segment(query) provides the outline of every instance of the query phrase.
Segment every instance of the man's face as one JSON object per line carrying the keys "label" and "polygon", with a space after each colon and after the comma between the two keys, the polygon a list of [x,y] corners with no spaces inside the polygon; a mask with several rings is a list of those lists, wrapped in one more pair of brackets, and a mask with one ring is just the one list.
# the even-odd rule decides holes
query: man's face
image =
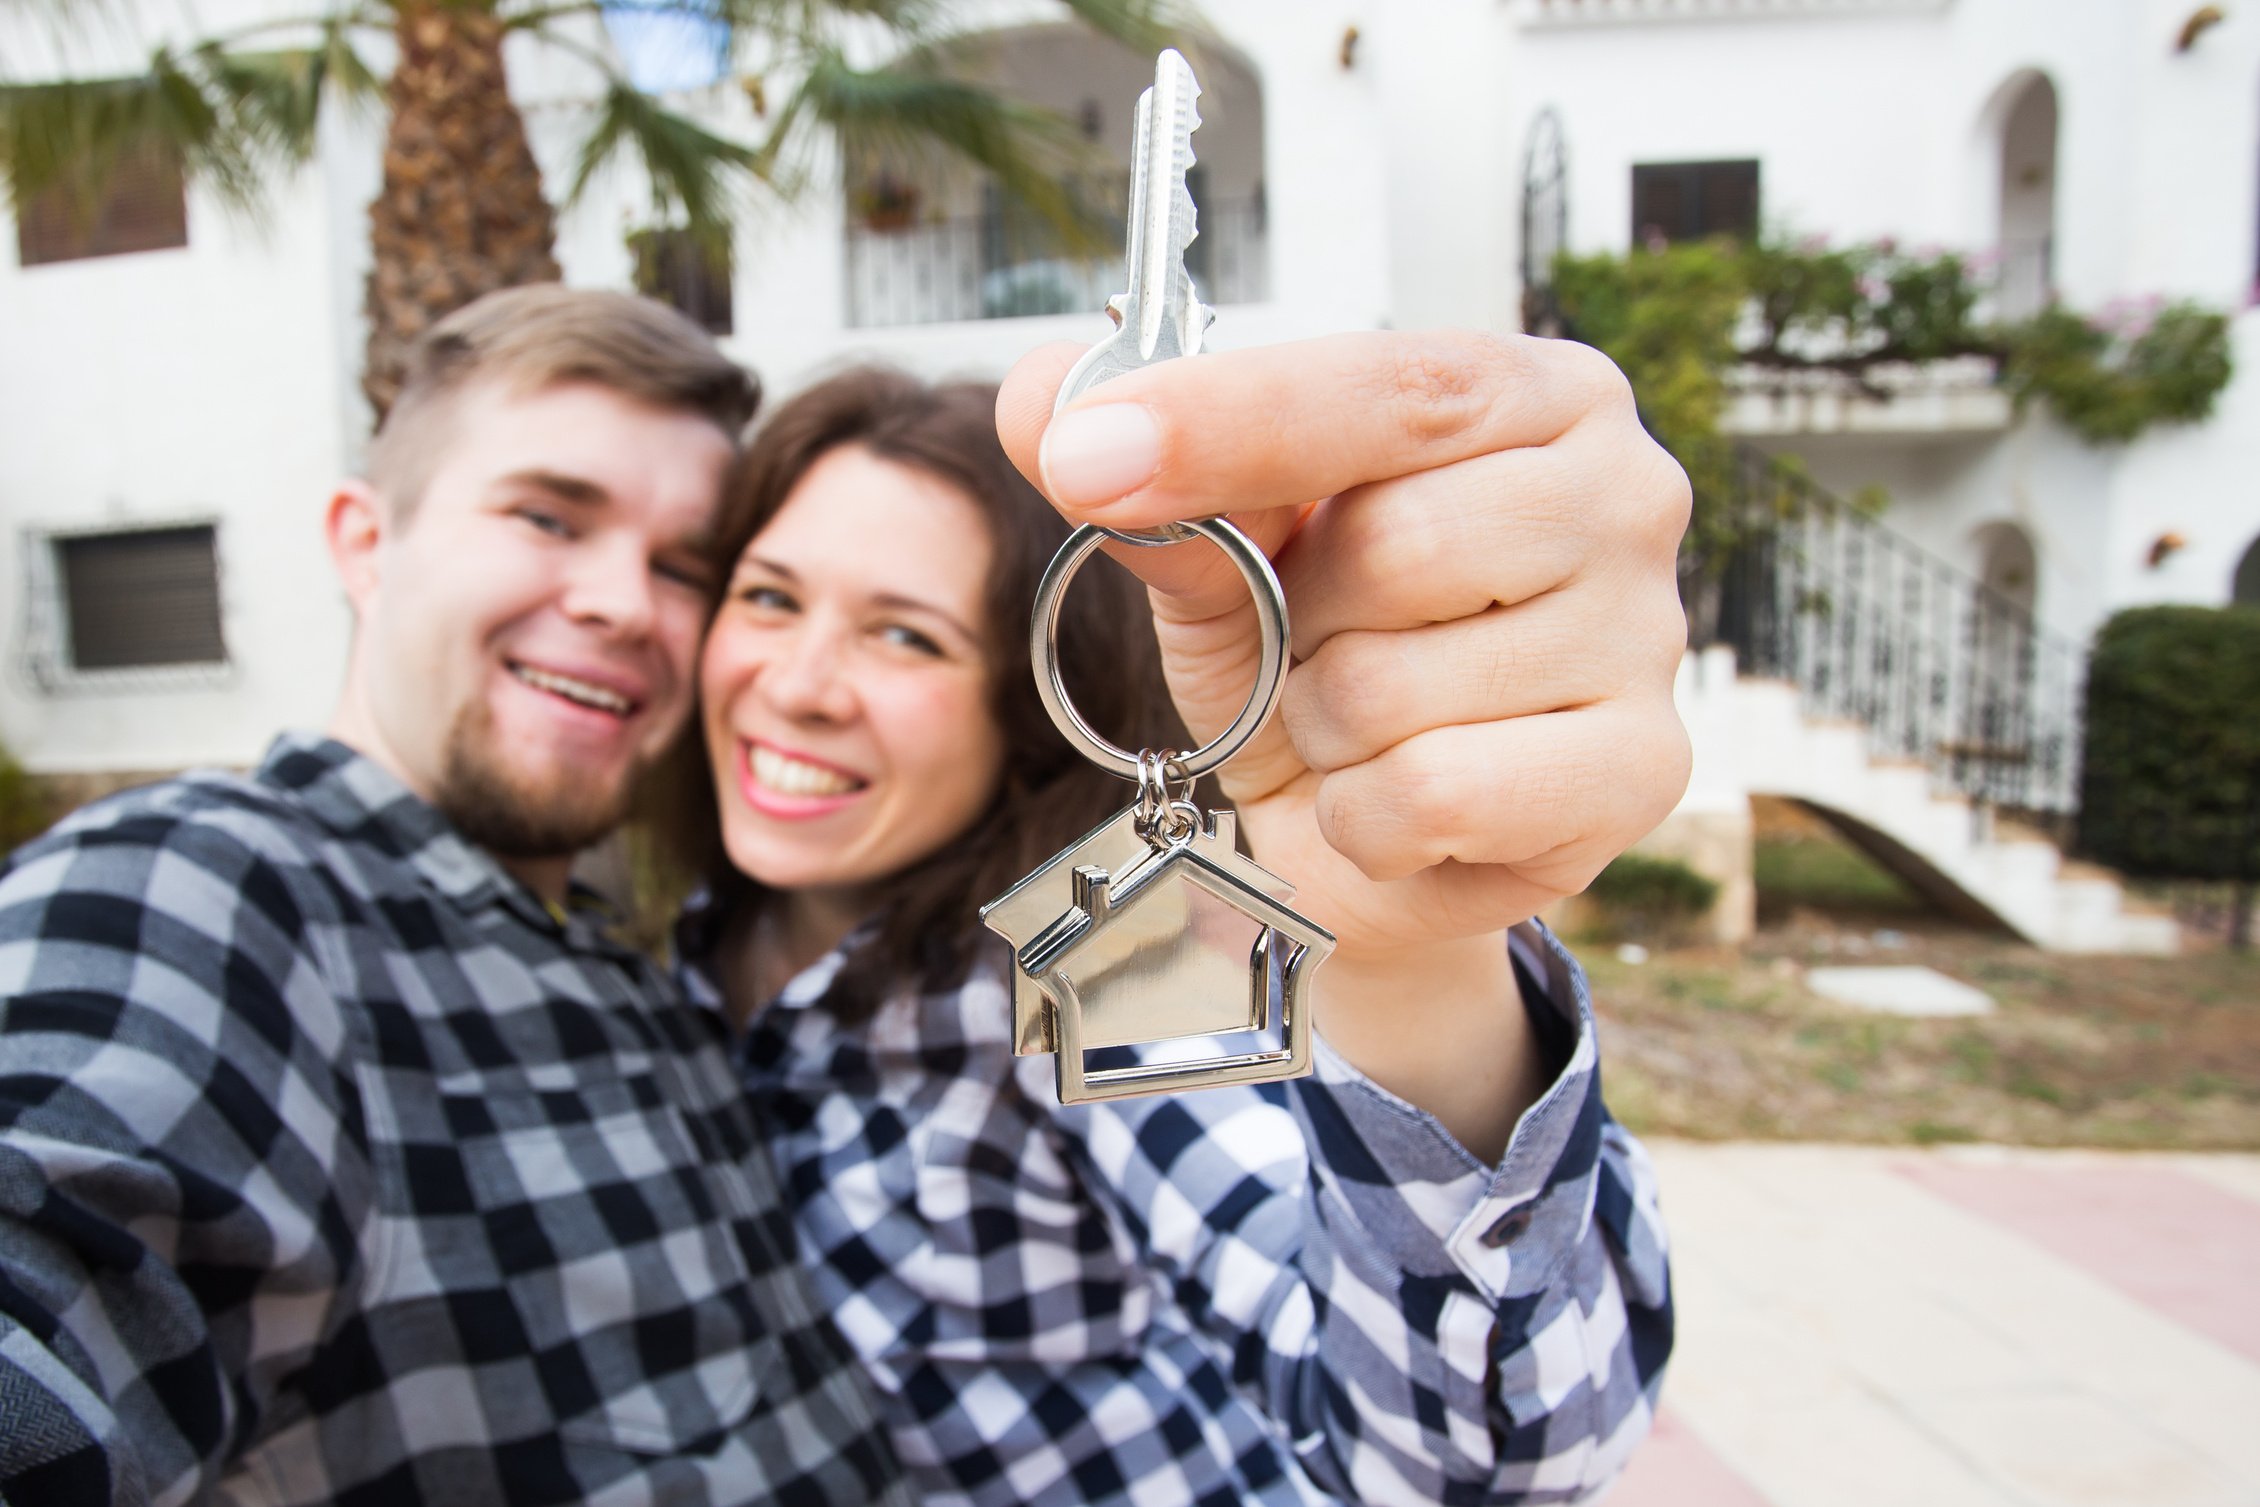
{"label": "man's face", "polygon": [[421,496],[406,509],[383,499],[367,583],[354,591],[359,633],[348,703],[358,701],[367,751],[445,813],[471,841],[510,858],[562,857],[599,839],[624,817],[637,779],[678,731],[693,695],[698,644],[715,583],[705,546],[733,449],[722,431],[702,417],[649,406],[593,384],[559,385],[526,394],[477,383],[459,396]]}

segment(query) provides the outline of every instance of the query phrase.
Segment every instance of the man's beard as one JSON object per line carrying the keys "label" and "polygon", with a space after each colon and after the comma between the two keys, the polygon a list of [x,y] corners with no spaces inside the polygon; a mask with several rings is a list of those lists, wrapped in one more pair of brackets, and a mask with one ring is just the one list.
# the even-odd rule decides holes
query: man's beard
{"label": "man's beard", "polygon": [[529,859],[571,856],[605,838],[628,817],[640,779],[641,763],[607,789],[567,768],[554,770],[548,780],[530,780],[511,771],[500,761],[491,710],[482,700],[465,707],[449,729],[434,803],[470,843],[506,858]]}

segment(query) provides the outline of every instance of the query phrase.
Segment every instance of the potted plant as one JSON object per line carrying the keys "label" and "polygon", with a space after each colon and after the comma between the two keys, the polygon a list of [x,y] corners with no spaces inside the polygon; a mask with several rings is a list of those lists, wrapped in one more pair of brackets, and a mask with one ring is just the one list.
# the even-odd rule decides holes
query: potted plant
{"label": "potted plant", "polygon": [[896,232],[909,228],[916,220],[921,193],[916,185],[889,172],[881,171],[866,180],[857,195],[857,210],[867,228],[880,232]]}

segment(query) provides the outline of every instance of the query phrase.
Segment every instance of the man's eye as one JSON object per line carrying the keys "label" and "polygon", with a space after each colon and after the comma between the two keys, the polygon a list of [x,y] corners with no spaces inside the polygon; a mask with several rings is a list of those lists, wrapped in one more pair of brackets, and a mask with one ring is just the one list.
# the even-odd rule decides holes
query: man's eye
{"label": "man's eye", "polygon": [[561,516],[542,508],[529,505],[521,505],[513,510],[513,515],[540,531],[557,538],[566,539],[573,537],[571,526]]}
{"label": "man's eye", "polygon": [[883,641],[900,646],[931,657],[943,657],[944,651],[934,639],[916,629],[900,624],[889,624],[880,629],[880,636]]}
{"label": "man's eye", "polygon": [[714,588],[714,572],[703,563],[692,561],[675,561],[659,560],[652,565],[655,573],[670,582],[684,586],[703,595],[711,596]]}

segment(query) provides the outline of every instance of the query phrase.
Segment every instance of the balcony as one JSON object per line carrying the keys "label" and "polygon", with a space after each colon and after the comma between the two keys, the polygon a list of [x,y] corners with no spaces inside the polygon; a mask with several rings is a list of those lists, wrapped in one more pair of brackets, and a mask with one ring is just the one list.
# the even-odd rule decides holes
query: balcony
{"label": "balcony", "polygon": [[[1095,258],[1064,255],[1055,233],[992,212],[953,218],[924,219],[895,229],[851,224],[845,242],[846,323],[856,329],[1078,313],[1097,310],[1126,284],[1123,257],[1117,250]],[[1199,234],[1187,251],[1187,265],[1202,300],[1215,306],[1261,302],[1268,298],[1268,244],[1264,203],[1259,196],[1199,203]],[[1109,229],[1109,244],[1122,245],[1119,222]]]}
{"label": "balcony", "polygon": [[1819,435],[1859,435],[1922,442],[2005,432],[2015,413],[2010,397],[1996,384],[1994,362],[1982,357],[1962,357],[1919,365],[1880,367],[1870,371],[1863,386],[1834,371],[1785,372],[1751,367],[1736,368],[1728,377],[1729,399],[1721,420],[1722,432],[1743,438],[1764,439]]}

